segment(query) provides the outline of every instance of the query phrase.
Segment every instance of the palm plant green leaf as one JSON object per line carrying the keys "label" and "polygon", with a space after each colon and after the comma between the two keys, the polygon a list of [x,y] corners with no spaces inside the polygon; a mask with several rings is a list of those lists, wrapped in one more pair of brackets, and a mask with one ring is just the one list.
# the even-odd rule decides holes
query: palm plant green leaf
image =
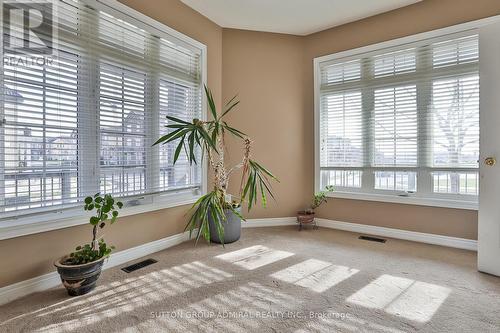
{"label": "palm plant green leaf", "polygon": [[162,144],[166,144],[180,139],[174,154],[174,165],[177,160],[183,147],[188,157],[190,164],[197,163],[196,158],[195,144],[202,147],[202,150],[212,149],[217,153],[217,148],[215,144],[204,125],[204,122],[196,118],[190,123],[178,118],[167,116],[167,119],[174,123],[166,126],[168,128],[174,130],[160,138],[152,145]]}
{"label": "palm plant green leaf", "polygon": [[267,203],[267,195],[270,195],[274,200],[274,196],[271,189],[270,179],[277,181],[279,180],[269,171],[258,163],[252,160],[249,160],[248,167],[248,175],[246,183],[241,197],[244,199],[248,197],[248,208],[250,209],[257,203],[259,195],[260,194],[261,201],[263,206],[265,207]]}

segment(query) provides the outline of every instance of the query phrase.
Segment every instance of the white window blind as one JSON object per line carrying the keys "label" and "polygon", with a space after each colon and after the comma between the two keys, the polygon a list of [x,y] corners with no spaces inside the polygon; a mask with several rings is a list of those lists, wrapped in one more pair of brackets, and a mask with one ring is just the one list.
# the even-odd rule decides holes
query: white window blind
{"label": "white window blind", "polygon": [[[0,218],[7,218],[49,210],[67,208],[78,204],[85,196],[97,193],[111,193],[131,203],[148,203],[166,193],[174,191],[194,195],[200,192],[202,181],[202,164],[190,166],[185,156],[181,156],[177,164],[173,165],[174,145],[151,146],[165,132],[166,116],[171,115],[183,119],[202,118],[202,49],[176,37],[94,1],[55,1],[58,19],[57,30],[56,53],[43,63],[24,64],[4,62],[0,77],[2,88],[2,125],[0,132]],[[8,38],[18,36],[12,28]],[[14,56],[5,52],[4,57]]]}
{"label": "white window blind", "polygon": [[404,193],[413,197],[476,201],[478,192],[479,124],[479,95],[478,36],[473,31],[421,41],[348,57],[327,59],[317,63],[319,122],[319,186],[334,185],[337,191],[363,193],[397,195]]}
{"label": "white window blind", "polygon": [[146,154],[147,146],[145,88],[146,77],[145,73],[130,71],[125,68],[100,63],[99,87],[100,157],[101,181],[100,188],[103,193],[110,193],[122,195],[132,195],[146,192]]}
{"label": "white window blind", "polygon": [[[194,118],[200,117],[197,111],[199,101],[191,98],[194,87],[186,83],[175,82],[166,77],[160,79],[160,95],[159,102],[160,114],[159,131],[162,136],[167,133],[165,126],[169,123],[165,115],[171,115],[175,117],[186,121],[190,121]],[[159,169],[160,185],[160,190],[171,188],[183,188],[192,184],[201,184],[201,169],[190,167],[187,155],[184,153],[179,156],[174,167],[173,162],[176,145],[170,144],[160,151],[160,162]],[[196,156],[198,161],[200,161],[201,154],[199,152]]]}

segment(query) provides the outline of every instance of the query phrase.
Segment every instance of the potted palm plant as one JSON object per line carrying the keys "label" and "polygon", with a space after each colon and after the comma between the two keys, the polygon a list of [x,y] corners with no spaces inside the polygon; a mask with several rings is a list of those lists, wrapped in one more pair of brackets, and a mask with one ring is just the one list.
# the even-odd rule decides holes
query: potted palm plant
{"label": "potted palm plant", "polygon": [[75,251],[61,258],[54,263],[61,278],[62,282],[70,296],[76,296],[86,294],[95,288],[97,280],[100,275],[104,260],[108,257],[114,248],[114,246],[108,246],[100,234],[109,221],[110,225],[115,222],[119,214],[118,210],[123,206],[122,202],[117,201],[109,194],[102,196],[98,193],[93,196],[86,197],[84,201],[84,210],[94,213],[89,217],[89,222],[92,227],[92,239],[91,243],[76,247]]}
{"label": "potted palm plant", "polygon": [[[265,207],[268,195],[274,198],[271,187],[270,181],[278,179],[268,170],[251,157],[252,140],[241,131],[230,126],[226,121],[226,115],[240,103],[234,97],[226,103],[221,113],[218,112],[210,89],[205,86],[205,91],[212,119],[206,121],[195,118],[189,121],[167,116],[169,133],[159,138],[153,145],[164,144],[177,141],[178,143],[175,150],[173,164],[177,161],[182,151],[184,151],[190,164],[199,162],[206,157],[214,176],[212,190],[200,197],[191,208],[192,213],[185,228],[190,230],[190,238],[193,231],[197,229],[196,242],[202,237],[209,242],[223,243],[230,243],[239,239],[241,231],[241,220],[245,220],[241,214],[241,203],[247,202],[249,212],[259,200]],[[224,156],[226,149],[226,137],[229,134],[242,141],[243,146],[242,159],[240,163],[230,168],[226,167]],[[231,195],[227,193],[230,178],[238,168],[242,170],[238,195]]]}
{"label": "potted palm plant", "polygon": [[302,228],[303,224],[313,224],[315,229],[317,227],[315,221],[315,210],[321,205],[327,201],[327,194],[333,191],[333,186],[327,185],[324,191],[321,191],[314,194],[311,204],[308,208],[302,211],[297,212],[297,223],[299,223],[299,230],[303,229]]}

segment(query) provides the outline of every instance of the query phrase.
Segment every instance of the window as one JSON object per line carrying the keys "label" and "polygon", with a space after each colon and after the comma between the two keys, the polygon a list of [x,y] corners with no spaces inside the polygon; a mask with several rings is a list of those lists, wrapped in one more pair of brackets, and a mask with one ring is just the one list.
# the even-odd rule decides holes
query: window
{"label": "window", "polygon": [[[0,77],[3,88],[3,125],[0,129],[0,152],[3,157],[0,164],[0,220],[29,214],[69,208],[79,204],[84,197],[100,192],[122,197],[125,203],[134,204],[155,203],[174,192],[189,198],[200,194],[203,179],[202,164],[190,166],[185,156],[181,156],[177,164],[173,165],[174,145],[151,147],[159,136],[166,133],[166,116],[171,115],[182,119],[202,118],[203,46],[161,26],[143,22],[100,3],[74,0],[55,1],[58,15],[56,53],[42,62],[21,64],[5,62]],[[14,56],[6,53],[4,57]]]}
{"label": "window", "polygon": [[382,167],[417,166],[417,117],[416,94],[416,85],[407,85],[387,88],[375,89],[374,94],[373,124],[374,138],[373,165]]}
{"label": "window", "polygon": [[101,63],[100,67],[99,88],[99,105],[100,157],[101,181],[100,188],[101,192],[123,195],[131,195],[144,193],[146,189],[146,138],[145,89],[146,74],[129,70],[122,68]]}
{"label": "window", "polygon": [[[160,80],[160,93],[159,104],[160,114],[159,131],[162,136],[167,133],[165,126],[169,123],[165,115],[172,115],[178,118],[188,121],[197,117],[196,108],[195,104],[199,102],[195,99],[191,99],[193,88],[188,85],[174,82],[166,78]],[[169,145],[160,151],[160,161],[159,170],[160,190],[189,187],[192,184],[200,184],[201,180],[201,170],[198,168],[193,168],[189,165],[188,158],[185,154],[180,155],[175,165],[173,163],[176,145]],[[197,157],[198,162],[201,156],[199,151]]]}
{"label": "window", "polygon": [[[337,192],[344,193],[350,197],[381,198],[389,196],[422,199],[426,202],[477,202],[479,182],[478,170],[479,144],[479,64],[478,36],[473,31],[400,45],[381,48],[369,47],[369,52],[344,57],[333,55],[316,59],[316,80],[318,144],[317,187],[323,189],[328,185],[333,185]],[[399,202],[406,199],[393,199]]]}

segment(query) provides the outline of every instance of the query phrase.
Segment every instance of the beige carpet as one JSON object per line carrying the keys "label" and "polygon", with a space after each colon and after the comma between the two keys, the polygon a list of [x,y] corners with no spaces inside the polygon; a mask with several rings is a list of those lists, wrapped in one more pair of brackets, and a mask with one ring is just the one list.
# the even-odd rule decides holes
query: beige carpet
{"label": "beige carpet", "polygon": [[472,252],[390,239],[384,244],[358,240],[356,234],[326,229],[298,231],[291,227],[244,229],[241,241],[224,247],[201,244],[194,248],[191,242],[149,256],[160,262],[127,275],[117,267],[103,272],[97,290],[88,295],[77,298],[67,298],[64,288],[58,288],[26,297],[0,307],[0,332],[246,332],[479,332],[500,332],[500,279],[476,271],[476,254]]}

